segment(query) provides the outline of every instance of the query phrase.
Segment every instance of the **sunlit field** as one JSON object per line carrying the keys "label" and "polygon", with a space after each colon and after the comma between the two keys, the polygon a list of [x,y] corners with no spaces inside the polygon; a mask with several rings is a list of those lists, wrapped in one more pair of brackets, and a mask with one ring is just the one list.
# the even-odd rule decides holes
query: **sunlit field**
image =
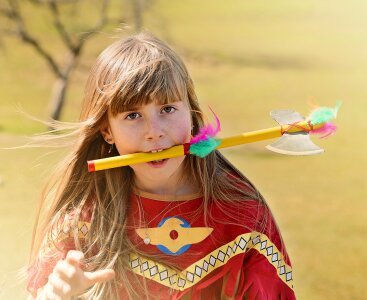
{"label": "sunlit field", "polygon": [[[266,198],[278,222],[293,264],[296,295],[301,299],[313,300],[334,299],[366,299],[367,257],[367,194],[365,169],[367,165],[366,121],[367,101],[367,2],[361,0],[341,1],[241,1],[173,1],[163,0],[154,2],[144,16],[144,27],[170,43],[183,57],[193,77],[200,101],[210,120],[209,106],[215,111],[222,123],[221,137],[277,125],[268,115],[272,109],[293,109],[307,116],[312,105],[333,106],[340,100],[344,101],[337,119],[338,131],[336,135],[324,140],[313,138],[314,142],[325,149],[325,153],[317,156],[303,157],[284,156],[270,152],[264,147],[272,141],[236,147],[222,151],[258,188]],[[2,239],[0,246],[0,299],[25,299],[25,282],[19,276],[20,269],[26,266],[30,245],[35,211],[41,187],[52,167],[62,156],[62,151],[52,152],[56,149],[27,149],[23,150],[0,150],[0,232]],[[44,62],[27,46],[14,39],[6,38],[0,50],[0,148],[24,144],[28,136],[46,129],[18,112],[20,110],[42,119],[47,119],[47,105],[51,90],[53,78]],[[73,77],[62,119],[66,121],[76,121],[88,69],[100,51],[112,42],[117,35],[105,32],[90,42]],[[49,49],[63,53],[53,30],[43,27],[42,18],[33,18],[32,23],[39,37],[49,41]],[[132,30],[128,28],[121,35],[128,35]]]}

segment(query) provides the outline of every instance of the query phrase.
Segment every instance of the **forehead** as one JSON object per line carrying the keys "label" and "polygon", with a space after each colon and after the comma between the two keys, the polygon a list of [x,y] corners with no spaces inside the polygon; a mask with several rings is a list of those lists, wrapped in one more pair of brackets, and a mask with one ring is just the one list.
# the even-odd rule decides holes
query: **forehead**
{"label": "forehead", "polygon": [[[151,82],[140,82],[124,88],[124,90],[116,94],[110,105],[110,110],[113,115],[115,115],[121,112],[128,111],[133,108],[140,107],[153,103],[160,105],[168,104],[176,102],[182,102],[188,105],[188,95],[186,83],[181,80],[166,80],[165,84],[158,83],[154,80]],[[141,87],[137,88],[140,83]]]}
{"label": "forehead", "polygon": [[151,103],[166,104],[179,101],[188,101],[188,90],[189,78],[185,68],[173,59],[168,56],[161,54],[157,55],[154,59],[148,59],[151,57],[147,54],[138,61],[135,56],[134,59],[128,62],[123,66],[118,67],[119,72],[115,73],[115,78],[112,80],[114,88],[113,96],[109,104],[111,112],[114,114],[124,111],[132,107],[141,106]]}
{"label": "forehead", "polygon": [[[145,106],[152,104],[159,106],[169,104],[178,103],[186,105],[187,101],[179,99],[169,98],[162,98],[158,97],[154,99],[147,98],[149,99],[137,99],[134,101],[130,101],[126,103],[121,103],[121,105],[115,108],[115,113],[123,112],[126,111],[130,111],[138,108],[142,108]],[[112,111],[112,106],[111,108],[111,112],[114,113],[114,111]]]}

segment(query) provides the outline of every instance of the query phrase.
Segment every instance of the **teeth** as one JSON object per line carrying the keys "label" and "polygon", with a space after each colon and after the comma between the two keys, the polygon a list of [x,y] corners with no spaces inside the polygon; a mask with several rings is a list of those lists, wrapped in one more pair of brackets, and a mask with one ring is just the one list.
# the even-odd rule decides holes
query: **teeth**
{"label": "teeth", "polygon": [[160,150],[152,150],[151,153],[155,153],[163,151],[163,149],[158,149]]}

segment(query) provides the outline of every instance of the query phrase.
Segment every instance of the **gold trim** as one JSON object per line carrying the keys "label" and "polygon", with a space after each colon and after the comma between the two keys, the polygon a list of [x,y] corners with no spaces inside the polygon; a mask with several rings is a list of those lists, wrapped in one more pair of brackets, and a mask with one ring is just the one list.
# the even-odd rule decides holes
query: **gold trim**
{"label": "gold trim", "polygon": [[234,240],[216,249],[198,261],[181,271],[176,270],[147,258],[138,255],[134,253],[130,253],[130,267],[133,272],[144,277],[155,281],[170,288],[181,291],[191,287],[204,278],[214,270],[226,264],[234,256],[244,253],[250,249],[255,249],[260,253],[266,257],[269,262],[276,268],[278,276],[293,290],[293,284],[292,271],[291,267],[284,262],[284,258],[282,254],[266,235],[258,232],[253,232],[237,236]]}
{"label": "gold trim", "polygon": [[[230,242],[214,250],[182,271],[178,271],[163,264],[158,263],[152,260],[134,253],[129,253],[130,268],[133,272],[144,277],[155,281],[163,285],[176,290],[182,291],[191,287],[207,276],[214,270],[224,265],[233,257],[246,252],[251,249],[255,249],[267,259],[269,263],[274,266],[280,279],[293,290],[293,279],[291,266],[287,265],[282,254],[266,235],[255,231],[240,235]],[[62,228],[55,237],[55,242],[60,242],[65,239],[73,237],[73,231],[70,230],[70,223],[66,222]],[[89,231],[91,223],[87,222],[78,222],[78,234],[79,238],[85,238]],[[47,246],[52,248],[53,243],[49,240]]]}
{"label": "gold trim", "polygon": [[[58,228],[57,228],[53,230],[52,230],[51,234],[52,235],[47,237],[46,243],[42,248],[40,253],[43,254],[47,253],[51,250],[54,249],[56,244],[58,244],[67,239],[72,239],[74,236],[74,232],[71,227],[72,225],[72,221],[68,219],[60,226],[62,227]],[[79,239],[85,239],[89,232],[91,224],[90,222],[79,221],[78,224],[78,231],[77,229]]]}

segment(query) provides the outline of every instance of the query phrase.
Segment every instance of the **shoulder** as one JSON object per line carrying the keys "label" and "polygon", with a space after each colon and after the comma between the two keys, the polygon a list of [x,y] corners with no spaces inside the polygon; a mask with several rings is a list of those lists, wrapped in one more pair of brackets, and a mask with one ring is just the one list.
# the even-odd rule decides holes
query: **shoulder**
{"label": "shoulder", "polygon": [[243,251],[243,263],[235,267],[241,266],[241,272],[245,286],[241,288],[244,294],[254,296],[253,298],[268,299],[282,295],[286,299],[295,299],[293,288],[293,284],[292,265],[279,229],[268,205],[255,199],[248,199],[236,198],[226,204],[224,208],[227,220],[231,218],[232,223],[225,227],[226,236],[235,225],[239,234],[228,246],[236,245],[236,253]]}
{"label": "shoulder", "polygon": [[274,220],[272,213],[266,201],[257,189],[245,176],[240,173],[231,172],[226,175],[227,180],[231,183],[226,192],[228,196],[226,200],[228,209],[238,211],[238,216],[239,220],[244,222],[253,230],[263,231],[267,227],[272,227]]}
{"label": "shoulder", "polygon": [[223,188],[221,195],[213,196],[213,206],[214,208],[223,212],[233,221],[237,221],[239,224],[246,225],[249,229],[254,230],[258,229],[257,222],[266,218],[267,214],[270,212],[265,201],[257,190],[241,173],[229,172],[224,177],[227,182]]}
{"label": "shoulder", "polygon": [[266,240],[272,243],[280,252],[284,253],[287,262],[289,262],[288,256],[285,250],[284,243],[281,236],[280,230],[272,213],[267,203],[255,186],[243,176],[239,173],[231,172],[227,174],[228,181],[229,180],[234,188],[231,187],[227,192],[227,199],[215,199],[213,202],[213,206],[217,213],[217,218],[222,218],[223,221],[228,223],[232,227],[237,227],[239,231],[243,232],[252,233],[252,235],[259,235],[262,240]]}

